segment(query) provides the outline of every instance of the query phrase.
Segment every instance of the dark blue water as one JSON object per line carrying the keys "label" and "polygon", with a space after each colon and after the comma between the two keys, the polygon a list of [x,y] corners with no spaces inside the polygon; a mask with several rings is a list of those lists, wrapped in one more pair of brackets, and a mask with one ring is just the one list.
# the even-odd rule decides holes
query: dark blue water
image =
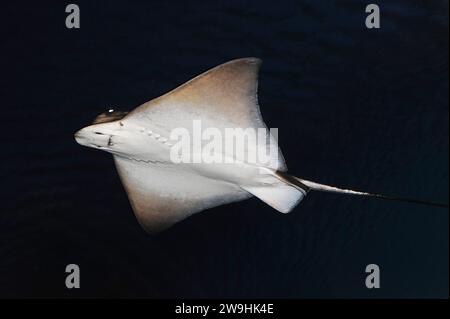
{"label": "dark blue water", "polygon": [[[259,94],[262,113],[269,127],[279,127],[281,145],[290,173],[319,182],[384,193],[448,202],[449,99],[448,92],[448,1],[377,1],[381,8],[381,30],[365,29],[365,1],[296,1],[264,3],[260,1],[185,3],[101,1],[77,1],[81,9],[81,30],[65,29],[65,2],[2,3],[1,72],[1,136],[0,297],[344,297],[371,298],[448,297],[448,210],[401,203],[351,198],[329,194],[313,193],[289,215],[282,215],[256,199],[216,208],[196,215],[156,237],[147,236],[135,219],[109,154],[80,147],[73,139],[73,132],[89,123],[97,114],[111,107],[127,110],[160,95],[209,68],[233,58],[252,56],[263,58]],[[67,290],[64,285],[66,264],[77,263],[81,269],[81,290]],[[381,289],[369,290],[364,286],[366,264],[377,263],[381,269]]]}

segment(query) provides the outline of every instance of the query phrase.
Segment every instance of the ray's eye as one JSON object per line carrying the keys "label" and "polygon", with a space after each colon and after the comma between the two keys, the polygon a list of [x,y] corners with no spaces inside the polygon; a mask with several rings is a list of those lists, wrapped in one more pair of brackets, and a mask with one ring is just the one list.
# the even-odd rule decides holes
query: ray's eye
{"label": "ray's eye", "polygon": [[97,124],[110,122],[122,119],[123,118],[128,114],[128,112],[118,111],[115,110],[111,108],[112,109],[109,109],[105,112],[101,114],[94,120],[92,124]]}

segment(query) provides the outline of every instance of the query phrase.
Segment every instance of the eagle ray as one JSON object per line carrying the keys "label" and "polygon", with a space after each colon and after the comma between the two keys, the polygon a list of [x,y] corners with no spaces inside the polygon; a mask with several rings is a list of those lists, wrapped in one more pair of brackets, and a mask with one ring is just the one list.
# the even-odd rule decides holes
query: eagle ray
{"label": "eagle ray", "polygon": [[[198,76],[166,94],[150,101],[129,112],[119,112],[111,110],[98,116],[92,124],[75,133],[75,140],[82,145],[103,150],[112,153],[120,177],[139,223],[150,233],[163,230],[193,214],[216,206],[246,199],[255,196],[282,213],[288,213],[311,191],[320,191],[393,200],[398,200],[443,207],[449,206],[442,204],[339,188],[302,179],[288,174],[286,164],[276,141],[270,134],[263,148],[275,147],[277,156],[271,157],[269,163],[238,161],[226,164],[184,163],[174,163],[170,156],[170,132],[177,128],[184,128],[192,134],[192,121],[200,120],[208,126],[223,130],[227,128],[250,128],[267,130],[261,115],[257,99],[258,73],[262,61],[256,58],[243,58],[224,63]],[[246,152],[251,153],[259,150],[247,148]]]}

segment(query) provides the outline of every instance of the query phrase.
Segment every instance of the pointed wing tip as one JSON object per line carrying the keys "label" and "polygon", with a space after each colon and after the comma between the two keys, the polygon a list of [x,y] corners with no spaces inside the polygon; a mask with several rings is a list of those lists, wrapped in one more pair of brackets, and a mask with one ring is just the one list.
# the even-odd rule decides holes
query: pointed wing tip
{"label": "pointed wing tip", "polygon": [[[232,65],[243,65],[241,66],[247,65],[245,66],[255,65],[258,70],[262,63],[262,61],[260,58],[252,57],[246,57],[244,58],[240,58],[232,60],[229,61],[218,65],[216,68],[225,67],[223,66]],[[214,69],[213,67],[212,71]]]}
{"label": "pointed wing tip", "polygon": [[246,57],[242,58],[234,59],[223,64],[233,64],[237,63],[254,64],[260,66],[262,63],[262,59],[255,57]]}

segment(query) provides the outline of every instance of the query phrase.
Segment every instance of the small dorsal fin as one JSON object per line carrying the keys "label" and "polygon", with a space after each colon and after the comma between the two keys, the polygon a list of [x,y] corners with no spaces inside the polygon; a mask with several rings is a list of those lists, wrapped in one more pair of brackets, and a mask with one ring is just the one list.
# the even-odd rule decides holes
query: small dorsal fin
{"label": "small dorsal fin", "polygon": [[225,63],[207,71],[164,95],[148,102],[142,105],[129,114],[128,117],[139,117],[148,112],[152,113],[161,108],[165,112],[175,111],[201,115],[208,114],[214,117],[218,117],[228,122],[236,125],[240,127],[265,127],[261,117],[257,101],[258,72],[262,60],[255,58],[242,58]]}

